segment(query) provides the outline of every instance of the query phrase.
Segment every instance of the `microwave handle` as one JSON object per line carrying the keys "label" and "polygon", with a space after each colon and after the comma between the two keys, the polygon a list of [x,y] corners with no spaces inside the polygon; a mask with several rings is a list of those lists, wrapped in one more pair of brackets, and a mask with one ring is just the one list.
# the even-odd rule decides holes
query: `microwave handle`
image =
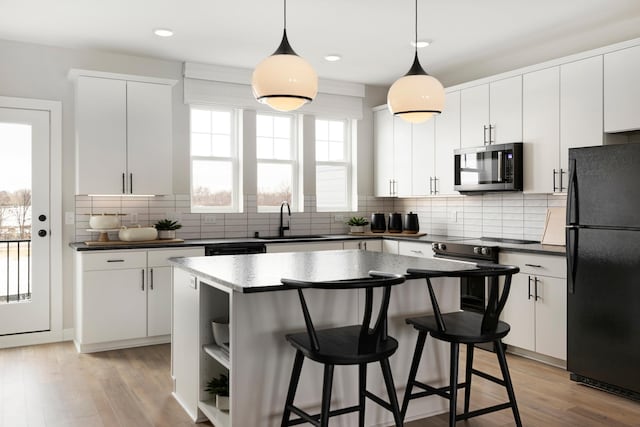
{"label": "microwave handle", "polygon": [[504,180],[504,176],[503,157],[504,153],[502,151],[498,151],[497,159],[498,163],[497,165],[498,169],[498,182],[503,182]]}

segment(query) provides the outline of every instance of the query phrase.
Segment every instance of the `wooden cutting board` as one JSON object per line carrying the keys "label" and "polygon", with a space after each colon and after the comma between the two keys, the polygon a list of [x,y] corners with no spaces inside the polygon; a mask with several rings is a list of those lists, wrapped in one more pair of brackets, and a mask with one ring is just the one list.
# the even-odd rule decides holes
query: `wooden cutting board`
{"label": "wooden cutting board", "polygon": [[425,236],[428,234],[426,233],[420,233],[422,232],[414,233],[409,233],[405,232],[399,233],[393,233],[386,231],[382,233],[374,233],[370,231],[366,231],[368,232],[356,233],[349,232],[349,235],[356,236],[391,236],[414,237],[420,237]]}
{"label": "wooden cutting board", "polygon": [[85,241],[84,243],[88,246],[114,246],[135,245],[158,244],[177,243],[181,243],[185,241],[182,239],[155,239],[157,240],[141,241],[126,241],[116,240],[103,242],[99,241]]}

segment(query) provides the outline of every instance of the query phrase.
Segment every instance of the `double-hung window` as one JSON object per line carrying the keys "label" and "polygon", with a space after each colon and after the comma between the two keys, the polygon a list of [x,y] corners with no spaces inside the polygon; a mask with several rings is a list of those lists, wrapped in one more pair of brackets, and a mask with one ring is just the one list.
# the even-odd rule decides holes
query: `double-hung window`
{"label": "double-hung window", "polygon": [[256,144],[257,166],[257,207],[259,212],[272,212],[278,210],[282,203],[286,201],[291,206],[292,210],[298,210],[298,156],[296,116],[285,114],[274,114],[258,113],[256,117]]}
{"label": "double-hung window", "polygon": [[351,139],[351,128],[349,120],[336,120],[316,119],[316,202],[318,211],[353,211],[352,200],[352,178],[353,174],[352,161],[353,156]]}
{"label": "double-hung window", "polygon": [[239,174],[239,165],[240,151],[238,141],[238,116],[237,111],[232,109],[201,107],[191,106],[191,117],[191,202],[192,212],[237,212],[241,210],[240,196],[241,192]]}

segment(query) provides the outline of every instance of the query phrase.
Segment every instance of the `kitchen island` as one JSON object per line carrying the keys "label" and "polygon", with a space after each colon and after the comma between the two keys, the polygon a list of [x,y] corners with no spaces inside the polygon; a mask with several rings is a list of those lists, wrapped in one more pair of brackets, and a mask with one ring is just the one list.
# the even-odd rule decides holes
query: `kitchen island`
{"label": "kitchen island", "polygon": [[[355,250],[181,258],[173,259],[173,305],[172,374],[174,378],[174,396],[194,420],[210,419],[216,427],[277,426],[280,422],[295,351],[285,340],[286,334],[305,330],[304,322],[297,293],[281,284],[281,278],[318,281],[363,278],[372,270],[404,274],[410,268],[449,271],[478,268],[474,264]],[[399,399],[403,396],[416,337],[414,330],[403,321],[406,317],[431,312],[425,280],[408,278],[407,282],[393,288],[389,312],[389,334],[399,340],[399,349],[390,360]],[[323,290],[311,289],[305,291],[309,308],[318,329],[358,323],[365,292],[357,290]],[[448,346],[429,340],[417,379],[429,383],[445,383],[448,378]],[[320,409],[322,366],[311,362],[304,365],[296,399],[296,404],[311,412]],[[357,369],[337,365],[332,397],[332,409],[357,404]],[[459,310],[459,281],[454,278],[432,279],[442,313]],[[215,407],[215,398],[204,391],[207,381],[223,372],[230,377],[230,411],[222,411]],[[446,411],[445,401],[438,396],[417,400],[409,409],[406,420],[423,418]],[[213,339],[211,321],[225,318],[230,320],[230,352],[216,345]],[[366,419],[368,426],[393,424],[391,413],[368,401]],[[372,393],[385,397],[386,393],[379,369],[369,369],[367,382]],[[357,426],[357,413],[332,419],[332,426]]]}

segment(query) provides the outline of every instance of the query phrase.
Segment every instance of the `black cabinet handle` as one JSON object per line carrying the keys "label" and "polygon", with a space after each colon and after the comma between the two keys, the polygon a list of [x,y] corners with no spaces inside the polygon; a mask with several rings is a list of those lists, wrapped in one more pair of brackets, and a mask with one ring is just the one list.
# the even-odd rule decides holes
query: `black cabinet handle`
{"label": "black cabinet handle", "polygon": [[141,285],[141,290],[143,291],[145,290],[144,281],[145,283],[145,278],[144,269],[141,270],[142,275],[141,278],[142,276]]}
{"label": "black cabinet handle", "polygon": [[536,301],[540,299],[539,295],[538,294],[538,286],[539,280],[536,276],[534,279],[534,287],[535,299]]}
{"label": "black cabinet handle", "polygon": [[555,170],[557,169],[553,169],[553,192],[555,192],[559,189],[558,188],[556,184],[556,175],[559,173]]}
{"label": "black cabinet handle", "polygon": [[150,290],[154,290],[154,281],[153,268],[151,268],[150,271]]}
{"label": "black cabinet handle", "polygon": [[526,299],[530,300],[532,296],[531,291],[531,276],[528,276],[528,298]]}
{"label": "black cabinet handle", "polygon": [[123,262],[124,262],[124,259],[111,259],[107,260],[108,263]]}
{"label": "black cabinet handle", "polygon": [[122,193],[124,194],[126,193],[125,186],[125,173],[122,173]]}
{"label": "black cabinet handle", "polygon": [[133,194],[133,179],[132,175],[134,174],[130,173],[130,180],[129,193],[132,194]]}
{"label": "black cabinet handle", "polygon": [[526,263],[525,266],[527,266],[537,268],[542,268],[542,266],[540,265],[530,264]]}

